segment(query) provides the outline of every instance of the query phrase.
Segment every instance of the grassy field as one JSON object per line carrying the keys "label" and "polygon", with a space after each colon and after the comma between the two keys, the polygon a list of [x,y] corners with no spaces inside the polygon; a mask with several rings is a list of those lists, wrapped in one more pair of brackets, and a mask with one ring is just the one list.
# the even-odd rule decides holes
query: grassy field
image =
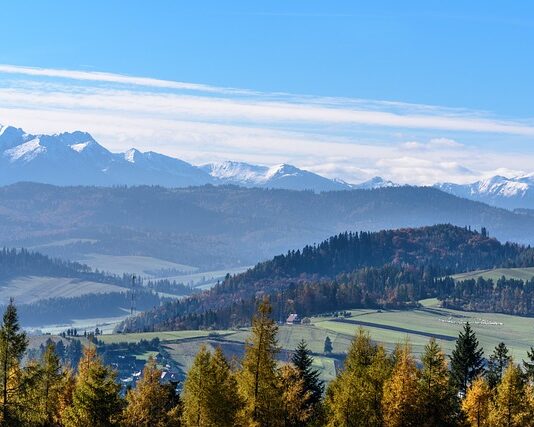
{"label": "grassy field", "polygon": [[529,268],[503,268],[487,270],[482,270],[459,274],[453,276],[456,280],[477,279],[478,277],[482,277],[485,279],[491,279],[495,281],[499,279],[503,276],[513,279],[524,280],[524,281],[532,279],[534,276],[534,266]]}
{"label": "grassy field", "polygon": [[225,270],[218,270],[202,272],[195,272],[195,273],[166,277],[166,279],[180,283],[189,284],[195,287],[199,287],[201,289],[206,289],[213,286],[218,280],[222,280],[228,274],[232,275],[242,273],[252,266],[243,266],[241,267],[230,268]]}
{"label": "grassy field", "polygon": [[18,304],[26,304],[35,302],[43,299],[61,297],[67,298],[72,297],[77,297],[88,294],[116,292],[124,292],[124,288],[114,285],[68,278],[45,277],[30,276],[16,278],[0,284],[0,301],[6,301],[12,296]]}
{"label": "grassy field", "polygon": [[151,270],[168,269],[173,269],[183,271],[189,274],[195,272],[198,268],[188,265],[180,264],[151,257],[139,256],[122,256],[98,254],[87,254],[82,258],[75,260],[88,265],[94,269],[98,269],[109,273],[121,275],[125,273],[135,274],[142,277],[152,277],[146,272]]}
{"label": "grassy field", "polygon": [[163,342],[167,342],[185,340],[208,337],[210,335],[218,334],[218,335],[222,336],[234,333],[235,332],[226,330],[220,331],[209,331],[187,330],[185,331],[153,332],[122,334],[111,334],[103,335],[98,338],[107,344],[124,342],[135,343],[141,341],[142,339],[146,340],[150,340],[157,337]]}

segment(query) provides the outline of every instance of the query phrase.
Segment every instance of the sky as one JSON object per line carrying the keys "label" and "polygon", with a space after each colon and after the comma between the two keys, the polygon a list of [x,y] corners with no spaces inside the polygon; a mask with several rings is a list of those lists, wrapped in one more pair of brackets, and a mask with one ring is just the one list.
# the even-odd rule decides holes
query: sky
{"label": "sky", "polygon": [[113,2],[96,0],[89,2],[21,0],[2,4],[0,32],[0,124],[18,126],[33,134],[80,130],[88,131],[104,146],[115,152],[133,147],[161,152],[196,164],[227,160],[266,164],[289,163],[331,177],[359,183],[376,175],[402,183],[429,184],[441,181],[468,182],[496,174],[511,176],[534,172],[534,54],[534,2],[524,1],[375,1],[371,2],[295,0],[245,1],[147,1]]}

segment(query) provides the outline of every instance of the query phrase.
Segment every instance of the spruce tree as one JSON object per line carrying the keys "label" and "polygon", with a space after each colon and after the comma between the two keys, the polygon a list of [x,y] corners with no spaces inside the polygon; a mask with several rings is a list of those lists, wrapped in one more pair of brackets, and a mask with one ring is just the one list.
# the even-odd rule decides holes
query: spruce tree
{"label": "spruce tree", "polygon": [[451,362],[450,366],[451,374],[451,380],[454,387],[464,395],[467,388],[476,377],[483,373],[484,367],[483,350],[479,347],[479,343],[477,338],[468,321],[464,327],[463,331],[460,332],[454,349],[451,356]]}
{"label": "spruce tree", "polygon": [[531,346],[529,351],[527,351],[527,353],[528,361],[523,360],[523,369],[525,373],[526,378],[532,383],[534,383],[534,347]]}
{"label": "spruce tree", "polygon": [[253,320],[251,339],[247,340],[242,367],[238,375],[238,387],[244,405],[240,413],[240,420],[248,425],[267,427],[279,426],[283,423],[282,410],[283,412],[282,394],[277,373],[277,363],[274,356],[279,352],[276,336],[278,329],[274,321],[270,318],[271,312],[271,307],[268,299],[264,299],[259,305],[257,313]]}
{"label": "spruce tree", "polygon": [[21,332],[18,320],[17,310],[12,299],[11,299],[5,311],[0,329],[0,379],[2,414],[2,418],[1,422],[5,425],[16,425],[16,401],[21,388],[20,385],[13,387],[13,383],[17,383],[20,378],[18,374],[18,368],[21,360],[28,345],[28,341],[25,332]]}
{"label": "spruce tree", "polygon": [[161,371],[157,367],[154,360],[151,356],[143,370],[142,378],[139,381],[134,389],[129,391],[126,396],[126,401],[127,405],[123,414],[122,427],[165,427],[178,426],[180,421],[179,415],[176,406],[179,406],[179,399],[173,386],[164,385],[160,383]]}
{"label": "spruce tree", "polygon": [[301,340],[292,356],[291,360],[292,362],[298,370],[303,380],[304,386],[304,390],[310,393],[306,403],[312,408],[316,406],[321,400],[324,388],[324,384],[320,379],[320,375],[319,371],[313,368],[313,359],[305,341]]}
{"label": "spruce tree", "polygon": [[494,351],[490,357],[489,356],[488,365],[487,378],[489,386],[492,388],[496,387],[500,382],[502,378],[503,374],[511,360],[511,357],[507,348],[505,344],[502,342],[495,347]]}
{"label": "spruce tree", "polygon": [[325,339],[324,344],[324,348],[323,352],[327,354],[328,354],[332,353],[333,349],[332,342],[328,335]]}
{"label": "spruce tree", "polygon": [[65,427],[107,427],[118,425],[122,403],[119,393],[120,385],[116,383],[116,373],[104,365],[96,353],[96,349],[92,346],[84,348],[84,354],[79,363],[75,386],[72,396],[72,402],[62,414],[62,421]]}

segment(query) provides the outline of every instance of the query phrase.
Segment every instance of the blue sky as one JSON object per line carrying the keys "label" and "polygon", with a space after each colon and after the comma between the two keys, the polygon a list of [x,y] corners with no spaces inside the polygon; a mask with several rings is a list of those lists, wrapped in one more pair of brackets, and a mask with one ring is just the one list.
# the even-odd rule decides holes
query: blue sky
{"label": "blue sky", "polygon": [[[0,34],[0,100],[0,123],[20,126],[32,132],[55,132],[80,128],[94,133],[103,145],[118,151],[132,146],[159,151],[196,163],[232,159],[270,164],[287,161],[318,172],[355,182],[379,174],[402,182],[429,183],[439,180],[467,181],[496,172],[514,174],[533,172],[534,158],[534,85],[531,80],[534,73],[534,3],[525,1],[404,1],[343,2],[339,1],[218,1],[209,2],[141,1],[124,2],[20,1],[3,3]],[[47,72],[36,73],[20,67],[40,68]],[[58,74],[54,69],[87,74]],[[203,86],[176,85],[179,81]],[[133,80],[123,81],[119,76],[131,76]]]}

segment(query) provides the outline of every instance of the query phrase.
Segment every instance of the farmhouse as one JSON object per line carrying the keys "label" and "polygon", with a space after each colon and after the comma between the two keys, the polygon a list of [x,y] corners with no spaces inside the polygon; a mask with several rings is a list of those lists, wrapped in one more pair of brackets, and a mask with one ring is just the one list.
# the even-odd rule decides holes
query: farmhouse
{"label": "farmhouse", "polygon": [[301,322],[301,320],[297,313],[293,313],[289,315],[286,321],[286,324],[291,325],[300,324]]}

